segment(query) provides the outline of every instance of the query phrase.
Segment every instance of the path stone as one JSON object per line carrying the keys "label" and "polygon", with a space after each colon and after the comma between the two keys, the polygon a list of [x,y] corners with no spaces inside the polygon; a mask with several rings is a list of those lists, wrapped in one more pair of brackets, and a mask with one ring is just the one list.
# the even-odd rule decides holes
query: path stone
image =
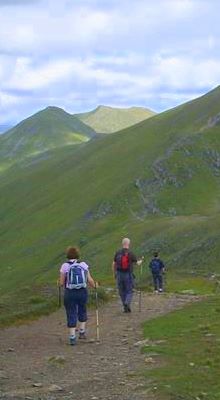
{"label": "path stone", "polygon": [[48,388],[49,391],[52,392],[59,392],[63,391],[63,388],[55,384],[51,384]]}
{"label": "path stone", "polygon": [[152,364],[155,363],[155,360],[151,357],[147,357],[144,359],[145,363],[146,363],[150,364],[148,363]]}
{"label": "path stone", "polygon": [[143,339],[145,340],[141,340],[135,343],[134,344],[135,347],[139,347],[144,346],[149,344],[149,339]]}
{"label": "path stone", "polygon": [[44,385],[41,383],[33,383],[32,386],[36,388],[40,388]]}
{"label": "path stone", "polygon": [[10,352],[15,352],[15,349],[11,347],[10,348],[9,347],[7,351]]}

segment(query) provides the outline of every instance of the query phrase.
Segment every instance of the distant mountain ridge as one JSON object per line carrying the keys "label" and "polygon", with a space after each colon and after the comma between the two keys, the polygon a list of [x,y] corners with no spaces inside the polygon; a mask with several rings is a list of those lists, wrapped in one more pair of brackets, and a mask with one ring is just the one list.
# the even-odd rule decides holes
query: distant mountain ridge
{"label": "distant mountain ridge", "polygon": [[98,133],[112,133],[126,128],[134,125],[146,119],[155,115],[156,113],[146,108],[142,107],[118,108],[107,106],[100,105],[95,109],[89,112],[77,114],[76,115],[79,119],[94,129]]}
{"label": "distant mountain ridge", "polygon": [[[68,113],[61,108],[53,106],[49,106],[24,120],[19,123],[14,127],[2,134],[0,138],[0,162],[7,160],[8,163],[36,154],[39,154],[52,149],[61,147],[72,144],[79,144],[87,141],[101,133],[110,133],[131,125],[149,117],[152,113],[143,108],[134,107],[129,109],[118,109],[104,106],[100,106],[88,113],[82,114],[72,114]],[[97,127],[97,132],[94,127]]]}
{"label": "distant mountain ridge", "polygon": [[26,119],[21,122],[13,128],[3,134],[0,138],[0,159],[6,158],[10,159],[28,156],[35,154],[44,152],[51,149],[71,144],[76,144],[84,142],[95,136],[96,132],[91,128],[74,116],[57,107],[52,107],[50,106]]}

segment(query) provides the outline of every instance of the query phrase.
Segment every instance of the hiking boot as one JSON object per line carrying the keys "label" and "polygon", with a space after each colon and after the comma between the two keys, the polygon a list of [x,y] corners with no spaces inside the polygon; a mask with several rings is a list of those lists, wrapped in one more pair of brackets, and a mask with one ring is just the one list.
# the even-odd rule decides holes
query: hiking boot
{"label": "hiking boot", "polygon": [[159,292],[157,289],[153,292],[156,294],[160,293]]}
{"label": "hiking boot", "polygon": [[85,331],[81,331],[83,332],[79,332],[79,339],[82,340],[80,339],[85,340],[86,339],[86,335]]}
{"label": "hiking boot", "polygon": [[69,339],[69,344],[72,346],[76,345],[76,336],[70,336]]}
{"label": "hiking boot", "polygon": [[128,313],[129,311],[128,312],[128,307],[125,303],[124,308],[124,313]]}
{"label": "hiking boot", "polygon": [[161,287],[159,290],[159,293],[163,293],[163,289]]}
{"label": "hiking boot", "polygon": [[127,305],[127,312],[130,313],[131,313],[131,310],[130,305]]}

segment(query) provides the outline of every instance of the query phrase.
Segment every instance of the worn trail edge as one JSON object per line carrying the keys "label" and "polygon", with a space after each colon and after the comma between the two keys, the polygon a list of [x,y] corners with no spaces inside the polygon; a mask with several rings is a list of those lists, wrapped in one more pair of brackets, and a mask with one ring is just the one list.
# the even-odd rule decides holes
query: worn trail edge
{"label": "worn trail edge", "polygon": [[11,327],[0,331],[0,399],[35,399],[49,400],[64,399],[80,399],[84,400],[93,399],[114,399],[127,400],[152,399],[151,391],[152,387],[151,382],[142,376],[141,371],[150,367],[145,361],[146,355],[141,354],[140,346],[134,345],[143,338],[141,323],[146,320],[162,315],[179,308],[190,302],[200,300],[196,297],[169,295],[142,295],[142,313],[138,312],[138,295],[134,297],[132,314],[123,314],[118,299],[102,307],[100,311],[100,328],[101,340],[100,344],[94,343],[95,335],[95,311],[91,310],[89,314],[88,333],[88,342],[78,342],[76,347],[70,347],[67,342],[64,310],[55,313],[48,317],[44,317],[32,323],[18,327]]}

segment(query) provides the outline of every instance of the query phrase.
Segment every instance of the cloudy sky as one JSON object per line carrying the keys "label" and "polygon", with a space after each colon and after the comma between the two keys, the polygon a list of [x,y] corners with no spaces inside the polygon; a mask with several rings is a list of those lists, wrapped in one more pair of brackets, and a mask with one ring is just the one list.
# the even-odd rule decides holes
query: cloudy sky
{"label": "cloudy sky", "polygon": [[220,83],[220,26],[219,22],[220,8],[220,0],[0,0],[0,124],[16,122],[49,105],[56,105],[70,112],[77,112],[91,109],[100,104],[119,106],[141,105],[160,111],[172,107],[206,92]]}

